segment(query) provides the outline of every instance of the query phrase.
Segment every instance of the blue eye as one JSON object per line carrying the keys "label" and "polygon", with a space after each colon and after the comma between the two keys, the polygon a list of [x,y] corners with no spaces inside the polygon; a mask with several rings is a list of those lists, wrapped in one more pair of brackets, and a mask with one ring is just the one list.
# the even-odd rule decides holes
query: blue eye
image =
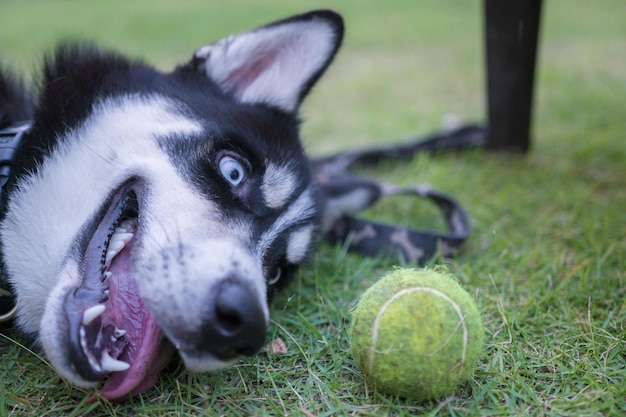
{"label": "blue eye", "polygon": [[275,275],[273,277],[268,280],[268,285],[271,285],[269,286],[276,284],[280,279],[282,275],[282,268],[278,268]]}
{"label": "blue eye", "polygon": [[240,162],[233,158],[228,156],[223,156],[219,161],[219,170],[221,174],[228,182],[234,186],[238,185],[242,182],[245,177],[246,172],[244,166]]}

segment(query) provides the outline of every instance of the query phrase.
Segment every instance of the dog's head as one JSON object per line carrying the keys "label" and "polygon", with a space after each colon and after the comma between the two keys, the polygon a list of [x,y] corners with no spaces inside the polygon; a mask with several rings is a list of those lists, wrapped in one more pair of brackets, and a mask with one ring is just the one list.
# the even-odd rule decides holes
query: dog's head
{"label": "dog's head", "polygon": [[93,386],[106,379],[101,394],[108,398],[122,398],[149,389],[175,348],[191,371],[209,371],[225,367],[241,355],[252,355],[263,345],[268,321],[268,298],[306,257],[316,239],[320,208],[309,165],[299,141],[297,111],[302,99],[332,60],[344,33],[341,18],[333,12],[319,11],[296,16],[198,49],[190,62],[166,74],[114,54],[83,46],[63,46],[48,60],[34,124],[21,155],[21,166],[1,228],[3,260],[18,297],[18,322],[25,331],[36,334],[53,366],[68,380],[82,386]]}

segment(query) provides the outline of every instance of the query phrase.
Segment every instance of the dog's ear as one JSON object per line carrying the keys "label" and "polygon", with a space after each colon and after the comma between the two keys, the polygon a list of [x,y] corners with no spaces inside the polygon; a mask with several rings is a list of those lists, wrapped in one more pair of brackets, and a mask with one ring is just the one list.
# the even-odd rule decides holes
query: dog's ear
{"label": "dog's ear", "polygon": [[199,48],[195,53],[190,65],[208,76],[225,91],[232,94],[242,102],[255,103],[260,102],[275,106],[289,112],[295,112],[301,101],[332,60],[340,45],[343,35],[343,20],[337,13],[327,10],[318,10],[281,20],[248,32],[226,38],[214,44]]}

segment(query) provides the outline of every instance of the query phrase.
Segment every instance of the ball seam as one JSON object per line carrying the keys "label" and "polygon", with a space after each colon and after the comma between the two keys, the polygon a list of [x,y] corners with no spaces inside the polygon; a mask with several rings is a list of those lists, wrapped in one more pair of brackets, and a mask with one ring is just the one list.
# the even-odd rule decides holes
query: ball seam
{"label": "ball seam", "polygon": [[[463,329],[463,345],[461,363],[465,364],[466,353],[468,342],[468,330],[463,312],[458,304],[444,293],[440,291],[427,287],[413,287],[400,290],[384,303],[376,317],[373,324],[372,337],[372,346],[369,352],[369,359],[367,365],[368,369],[367,373],[371,374],[375,357],[377,340],[378,340],[379,327],[381,319],[389,305],[399,298],[407,294],[418,291],[426,291],[442,298],[452,305],[459,318],[459,322]],[[445,346],[449,341],[459,325],[458,323],[452,335],[447,338],[441,346]]]}

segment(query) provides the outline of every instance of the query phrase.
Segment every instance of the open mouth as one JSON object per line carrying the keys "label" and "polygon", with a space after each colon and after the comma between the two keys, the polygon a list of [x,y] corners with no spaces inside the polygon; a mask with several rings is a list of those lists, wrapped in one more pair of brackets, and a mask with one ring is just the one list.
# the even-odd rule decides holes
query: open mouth
{"label": "open mouth", "polygon": [[82,286],[66,295],[65,309],[70,327],[70,362],[86,381],[104,381],[99,395],[111,400],[126,398],[146,391],[155,384],[158,372],[170,361],[174,348],[163,335],[154,317],[139,296],[132,273],[132,260],[139,220],[138,198],[135,192],[127,188],[118,193],[91,235],[84,256]]}

